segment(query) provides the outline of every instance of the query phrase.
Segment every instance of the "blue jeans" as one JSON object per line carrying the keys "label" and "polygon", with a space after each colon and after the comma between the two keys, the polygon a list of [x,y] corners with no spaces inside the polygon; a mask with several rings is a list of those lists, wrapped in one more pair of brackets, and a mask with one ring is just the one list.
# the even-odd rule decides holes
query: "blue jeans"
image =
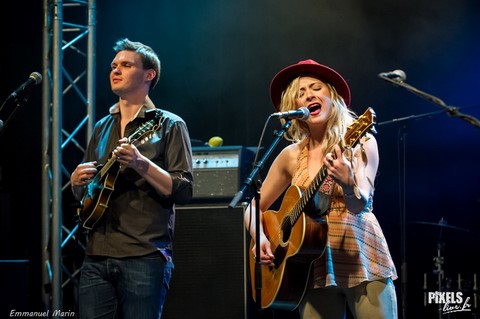
{"label": "blue jeans", "polygon": [[147,319],[160,318],[173,269],[173,263],[170,257],[159,252],[145,256],[119,259],[103,257],[85,257],[80,277],[79,290],[79,312],[80,318],[88,319],[107,318],[113,318],[128,319],[132,318]]}

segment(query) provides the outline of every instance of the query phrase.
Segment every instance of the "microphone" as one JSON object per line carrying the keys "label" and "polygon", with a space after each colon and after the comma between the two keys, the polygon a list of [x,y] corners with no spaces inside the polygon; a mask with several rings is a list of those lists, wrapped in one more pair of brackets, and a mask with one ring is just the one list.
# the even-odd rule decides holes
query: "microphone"
{"label": "microphone", "polygon": [[42,79],[42,75],[40,73],[36,72],[32,72],[29,77],[27,81],[26,81],[12,93],[10,94],[9,98],[15,98],[21,94],[21,93],[26,92],[33,86],[38,84],[41,83]]}
{"label": "microphone", "polygon": [[310,110],[306,107],[300,107],[299,109],[291,111],[283,112],[277,112],[270,115],[270,117],[277,118],[294,119],[298,119],[302,121],[304,121],[308,119],[310,115]]}
{"label": "microphone", "polygon": [[402,70],[398,70],[400,69],[392,71],[380,73],[378,76],[382,78],[386,78],[396,80],[405,81],[406,79],[406,73]]}

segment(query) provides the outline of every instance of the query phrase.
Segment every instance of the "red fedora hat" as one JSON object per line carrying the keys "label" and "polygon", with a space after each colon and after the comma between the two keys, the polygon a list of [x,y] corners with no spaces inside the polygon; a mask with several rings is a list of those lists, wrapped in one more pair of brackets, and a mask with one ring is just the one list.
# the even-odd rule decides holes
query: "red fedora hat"
{"label": "red fedora hat", "polygon": [[308,59],[286,67],[277,73],[273,78],[270,85],[270,97],[275,108],[278,109],[281,101],[281,97],[282,93],[293,79],[297,77],[306,74],[317,75],[322,80],[334,86],[338,93],[344,100],[347,107],[350,105],[351,97],[349,86],[343,77],[339,73],[332,69],[313,60]]}

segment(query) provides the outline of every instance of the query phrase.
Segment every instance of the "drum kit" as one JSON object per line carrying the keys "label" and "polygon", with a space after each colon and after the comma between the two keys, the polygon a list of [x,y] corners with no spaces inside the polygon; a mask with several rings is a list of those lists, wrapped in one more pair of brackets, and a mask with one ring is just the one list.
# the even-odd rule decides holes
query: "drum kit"
{"label": "drum kit", "polygon": [[[457,234],[467,235],[471,235],[471,231],[465,228],[450,225],[443,217],[437,222],[415,221],[410,223],[421,225],[434,227],[437,231],[438,237],[436,245],[436,255],[433,259],[433,263],[434,267],[432,273],[435,279],[435,287],[429,287],[427,277],[427,273],[424,273],[424,281],[423,285],[424,297],[424,305],[426,307],[430,303],[429,294],[435,293],[436,294],[454,293],[461,292],[465,299],[468,297],[468,304],[472,314],[480,310],[480,297],[479,284],[477,284],[477,274],[475,271],[472,275],[464,276],[460,273],[456,273],[455,278],[447,277],[444,268],[445,258],[444,253],[445,247],[444,236],[446,232],[455,232],[454,238],[462,237]],[[443,304],[438,304],[438,318],[451,318],[445,311]],[[471,257],[478,258],[478,254]],[[474,242],[473,245],[476,249]]]}

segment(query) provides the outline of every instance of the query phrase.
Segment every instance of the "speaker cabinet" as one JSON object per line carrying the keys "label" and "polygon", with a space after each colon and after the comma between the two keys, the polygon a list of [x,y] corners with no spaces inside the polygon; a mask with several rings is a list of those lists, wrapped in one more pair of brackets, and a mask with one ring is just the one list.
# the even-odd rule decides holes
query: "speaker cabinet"
{"label": "speaker cabinet", "polygon": [[248,318],[247,314],[250,310],[251,293],[247,290],[247,267],[246,242],[247,234],[243,223],[244,207],[228,208],[227,205],[221,206],[212,205],[208,206],[196,205],[198,206],[177,206],[175,226],[173,255],[175,267],[163,311],[162,319],[181,319],[185,318],[206,319],[243,319]]}

